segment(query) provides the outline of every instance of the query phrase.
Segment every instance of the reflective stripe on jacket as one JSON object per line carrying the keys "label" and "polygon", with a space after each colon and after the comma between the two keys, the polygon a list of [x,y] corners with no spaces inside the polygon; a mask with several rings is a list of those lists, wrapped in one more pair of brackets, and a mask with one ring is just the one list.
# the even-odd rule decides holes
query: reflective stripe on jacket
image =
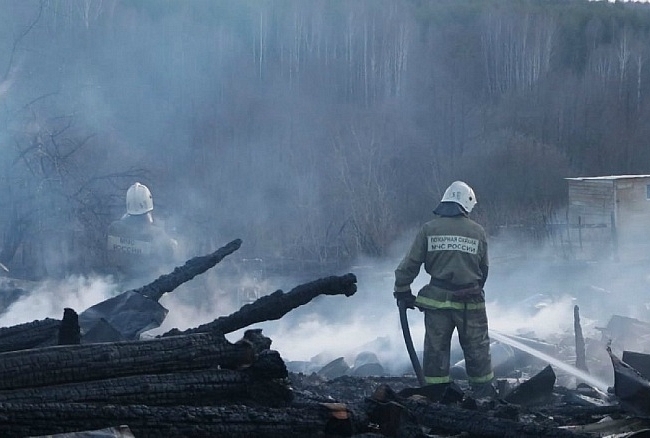
{"label": "reflective stripe on jacket", "polygon": [[440,299],[439,297],[446,294],[444,292],[440,294],[436,294],[436,291],[430,292],[423,289],[418,294],[418,295],[414,304],[420,308],[439,309],[474,310],[485,309],[485,304],[483,296],[481,296],[481,300],[476,302],[456,301],[452,299]]}

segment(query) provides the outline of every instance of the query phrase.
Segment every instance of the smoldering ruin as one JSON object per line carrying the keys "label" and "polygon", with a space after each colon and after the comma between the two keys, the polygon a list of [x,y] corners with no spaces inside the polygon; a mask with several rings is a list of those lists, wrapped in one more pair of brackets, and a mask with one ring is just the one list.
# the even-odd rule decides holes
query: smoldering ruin
{"label": "smoldering ruin", "polygon": [[[157,301],[184,283],[214,267],[241,247],[239,238],[205,256],[196,257],[149,284],[108,299],[78,313],[75,309],[62,309],[62,320],[49,318],[0,329],[0,409],[3,437],[56,436],[66,437],[103,436],[137,437],[192,436],[267,437],[362,436],[427,437],[434,436],[511,437],[566,436],[645,436],[650,429],[650,357],[643,348],[650,340],[650,324],[628,317],[614,316],[603,330],[601,340],[583,338],[579,308],[574,308],[574,337],[554,342],[523,336],[499,335],[492,347],[498,394],[495,398],[475,398],[465,380],[461,360],[453,368],[455,382],[439,393],[420,386],[413,371],[391,376],[372,351],[361,352],[350,366],[343,357],[316,368],[287,361],[272,346],[273,342],[254,324],[280,319],[296,308],[310,305],[315,298],[336,295],[351,297],[357,290],[357,276],[352,273],[315,279],[285,292],[279,290],[263,296],[231,314],[186,330],[172,329],[154,338],[140,339],[140,334],[160,324],[168,312]],[[624,351],[620,358],[610,347],[629,332],[635,333],[642,351]],[[614,385],[606,388],[590,371],[609,366],[614,375]],[[242,338],[232,343],[224,335],[245,328]]]}
{"label": "smoldering ruin", "polygon": [[[0,149],[0,435],[5,436],[387,436],[529,436],[642,434],[646,426],[649,279],[650,155],[647,116],[650,112],[650,5],[629,1],[496,2],[467,0],[251,1],[16,0],[2,2],[0,18]],[[455,345],[451,353],[455,384],[440,394],[421,388],[406,351],[388,277],[405,251],[398,247],[430,214],[448,184],[459,178],[474,187],[480,203],[471,216],[488,231],[491,263],[486,292],[498,397],[477,399],[467,386],[462,354]],[[156,222],[180,245],[178,257],[132,283],[121,284],[106,252],[109,226],[124,214],[125,192],[136,181],[147,185],[154,195]],[[248,270],[262,263],[284,265],[269,282],[225,269],[245,261]],[[580,286],[568,280],[579,260],[597,260]],[[409,311],[415,349],[422,343],[422,314]],[[612,270],[621,282],[611,288]],[[245,298],[235,287],[246,284]]]}

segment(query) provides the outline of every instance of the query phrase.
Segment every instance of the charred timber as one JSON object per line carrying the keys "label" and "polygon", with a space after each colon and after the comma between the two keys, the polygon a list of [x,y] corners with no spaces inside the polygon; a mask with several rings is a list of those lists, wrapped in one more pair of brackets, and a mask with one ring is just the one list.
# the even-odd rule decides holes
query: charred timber
{"label": "charred timber", "polygon": [[415,401],[410,401],[404,404],[410,414],[417,418],[420,425],[430,428],[440,433],[451,433],[455,434],[466,433],[473,437],[485,437],[504,438],[508,437],[517,438],[547,437],[552,438],[569,438],[588,437],[592,435],[564,430],[558,427],[532,423],[522,423],[514,420],[495,417],[481,411],[465,409],[461,407],[438,404],[425,404]]}
{"label": "charred timber", "polygon": [[285,380],[288,373],[279,353],[268,350],[260,355],[262,360],[256,362],[250,367],[240,371],[224,369],[213,369],[175,372],[171,373],[138,375],[106,379],[0,391],[0,403],[95,403],[127,405],[144,404],[150,406],[175,406],[179,405],[196,406],[213,406],[233,403],[281,407],[288,406],[292,399],[292,393]]}
{"label": "charred timber", "polygon": [[211,322],[192,329],[181,331],[174,329],[164,334],[163,337],[195,333],[207,333],[211,332],[227,334],[256,323],[280,319],[291,310],[308,303],[313,299],[321,295],[344,295],[349,297],[357,291],[356,276],[351,273],[341,276],[331,276],[297,286],[287,293],[280,290],[260,298],[253,303],[247,304],[237,311],[230,315],[218,318]]}
{"label": "charred timber", "polygon": [[[166,293],[172,291],[182,284],[203,273],[214,266],[230,254],[240,248],[242,242],[239,238],[208,255],[196,257],[189,260],[182,266],[176,268],[169,274],[163,275],[149,284],[134,290],[157,301]],[[56,319],[48,318],[43,320],[39,320],[0,329],[0,353],[56,345],[60,342],[60,329],[62,321]],[[64,343],[71,343],[67,339]]]}
{"label": "charred timber", "polygon": [[414,430],[414,425],[430,429],[431,433],[452,435],[461,434],[468,434],[473,437],[492,437],[496,438],[509,437],[515,438],[540,437],[554,437],[558,438],[567,437],[587,437],[592,435],[565,430],[555,426],[540,424],[525,424],[509,418],[500,418],[474,408],[468,409],[459,405],[451,404],[433,403],[421,398],[400,398],[390,387],[382,386],[377,389],[369,403],[374,404],[374,408],[369,408],[369,416],[372,421],[378,424],[384,435],[393,436],[422,436],[405,433],[405,431]]}
{"label": "charred timber", "polygon": [[238,405],[212,407],[196,406],[157,407],[142,405],[113,405],[66,403],[27,404],[23,403],[0,403],[0,420],[2,424],[2,436],[7,438],[64,433],[73,431],[102,429],[122,424],[127,424],[135,437],[142,438],[153,438],[179,436],[188,437],[270,438],[329,436],[342,435],[335,429],[336,423],[345,422],[344,428],[350,431],[354,429],[350,418],[338,419],[346,413],[333,411],[328,405],[317,404],[285,408],[253,407]]}
{"label": "charred timber", "polygon": [[213,267],[227,256],[239,249],[242,243],[241,239],[236,239],[212,253],[208,255],[195,257],[187,261],[183,266],[177,267],[170,273],[161,276],[153,282],[142,287],[133,290],[157,301],[165,294],[172,291],[182,284],[205,272],[209,269]]}
{"label": "charred timber", "polygon": [[633,414],[646,416],[650,415],[650,382],[644,376],[631,366],[620,359],[611,351],[611,347],[607,346],[607,350],[614,368],[614,393],[620,400],[622,407]]}
{"label": "charred timber", "polygon": [[36,349],[8,352],[0,354],[0,389],[12,389],[97,380],[141,374],[156,374],[215,368],[237,369],[251,365],[255,358],[255,351],[249,342],[230,343],[222,336],[212,333],[206,333],[147,340],[45,347]]}
{"label": "charred timber", "polygon": [[576,362],[576,367],[584,371],[589,372],[586,364],[586,359],[585,342],[580,321],[579,306],[575,305],[574,308],[574,326],[575,340]]}
{"label": "charred timber", "polygon": [[57,345],[76,345],[81,343],[81,335],[78,317],[78,315],[72,308],[65,308],[63,318],[59,327]]}
{"label": "charred timber", "polygon": [[52,318],[45,318],[47,319],[34,321],[0,329],[0,353],[4,352],[29,349],[43,346],[56,345],[58,340],[59,328],[62,321]]}

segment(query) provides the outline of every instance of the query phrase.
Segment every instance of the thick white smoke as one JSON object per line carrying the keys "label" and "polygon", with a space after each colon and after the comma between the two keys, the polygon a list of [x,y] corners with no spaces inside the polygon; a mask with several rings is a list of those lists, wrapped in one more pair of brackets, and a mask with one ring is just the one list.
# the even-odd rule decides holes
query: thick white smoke
{"label": "thick white smoke", "polygon": [[[503,249],[495,245],[489,278],[485,288],[490,329],[508,335],[531,337],[551,343],[566,344],[573,341],[574,305],[580,306],[582,328],[585,338],[599,340],[602,328],[614,314],[645,319],[645,297],[642,292],[647,285],[647,275],[641,270],[625,270],[619,265],[602,264],[591,266],[541,258],[515,260],[503,257]],[[383,260],[364,259],[348,269],[357,275],[359,290],[352,296],[323,296],[289,313],[279,320],[261,323],[228,335],[231,341],[237,341],[246,329],[261,328],[286,361],[311,362],[314,368],[342,356],[352,366],[358,354],[367,351],[376,354],[382,364],[392,374],[408,373],[410,365],[402,336],[398,313],[392,293],[395,269],[410,241],[408,237],[396,249],[392,258]],[[185,329],[197,326],[236,311],[241,306],[239,291],[254,286],[262,295],[281,289],[286,292],[304,282],[285,276],[268,275],[261,280],[245,276],[226,277],[218,264],[213,269],[166,295],[160,301],[170,312],[161,327],[144,334],[149,337],[163,333],[172,328]],[[5,327],[48,317],[60,319],[66,306],[79,312],[121,291],[110,277],[88,277],[75,276],[62,281],[46,281],[14,303],[0,317],[0,325]],[[410,327],[416,349],[421,352],[424,333],[423,314],[416,310],[409,310]],[[411,286],[415,293],[428,281],[428,276],[422,271]]]}
{"label": "thick white smoke", "polygon": [[6,327],[47,318],[61,319],[65,308],[71,308],[78,313],[93,305],[119,293],[118,286],[113,282],[111,277],[95,277],[74,276],[61,280],[49,280],[37,283],[28,283],[35,286],[7,308],[0,316],[0,327]]}

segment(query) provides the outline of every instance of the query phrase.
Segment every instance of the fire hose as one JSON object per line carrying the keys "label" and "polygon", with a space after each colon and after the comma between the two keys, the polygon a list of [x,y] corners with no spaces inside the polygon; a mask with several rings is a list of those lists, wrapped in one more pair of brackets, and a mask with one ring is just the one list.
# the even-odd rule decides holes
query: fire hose
{"label": "fire hose", "polygon": [[406,346],[412,365],[420,386],[425,386],[426,383],[420,362],[415,350],[412,339],[408,322],[407,313],[407,307],[405,303],[401,302],[398,307],[399,307],[400,320],[402,331]]}

